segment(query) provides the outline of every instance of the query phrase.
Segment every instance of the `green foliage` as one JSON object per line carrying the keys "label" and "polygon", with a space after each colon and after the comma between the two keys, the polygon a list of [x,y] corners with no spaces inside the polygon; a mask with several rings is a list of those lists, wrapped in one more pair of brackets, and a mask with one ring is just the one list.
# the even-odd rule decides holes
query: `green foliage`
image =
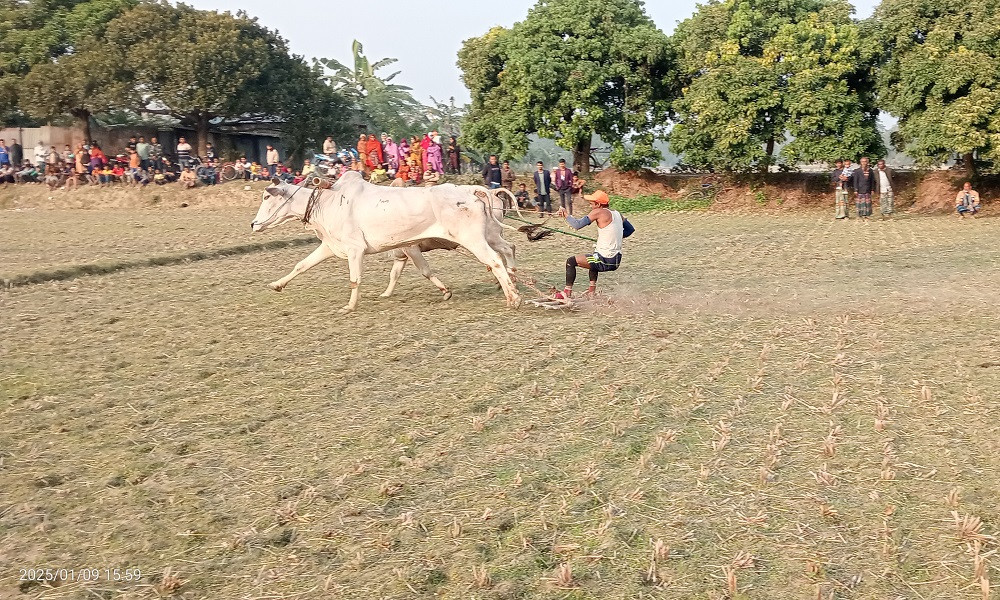
{"label": "green foliage", "polygon": [[766,169],[775,162],[774,151],[790,135],[792,140],[780,150],[782,159],[789,162],[831,160],[839,157],[881,153],[883,146],[877,127],[878,110],[875,103],[873,69],[877,56],[872,45],[865,42],[857,24],[849,17],[853,10],[845,0],[749,0],[720,2],[716,0],[700,7],[696,14],[679,25],[675,37],[686,86],[674,107],[679,118],[670,136],[672,150],[683,155],[684,161],[702,168],[741,172]]}
{"label": "green foliage", "polygon": [[86,133],[90,114],[122,108],[135,108],[141,100],[125,59],[115,48],[107,48],[95,41],[90,41],[74,52],[63,56],[52,62],[36,64],[24,79],[19,92],[20,102],[24,110],[30,115],[41,120],[52,120],[68,114],[81,121]]}
{"label": "green foliage", "polygon": [[885,48],[885,60],[879,72],[878,87],[884,108],[899,118],[899,133],[892,142],[924,165],[948,160],[952,154],[967,155],[976,154],[981,162],[994,169],[1000,162],[1000,18],[1000,6],[993,0],[883,0],[875,14],[874,24],[877,38]]}
{"label": "green foliage", "polygon": [[330,86],[345,97],[355,110],[359,112],[365,126],[370,130],[382,130],[392,132],[395,136],[415,134],[424,130],[421,104],[411,95],[411,88],[390,82],[401,72],[397,71],[385,77],[379,76],[378,71],[396,62],[397,58],[384,58],[372,63],[363,53],[363,46],[357,39],[352,43],[353,67],[349,67],[333,59],[318,59],[316,63],[331,71],[326,77]]}
{"label": "green foliage", "polygon": [[650,132],[636,137],[631,148],[627,149],[624,144],[613,144],[610,156],[611,163],[618,170],[624,172],[637,171],[656,164],[663,158],[662,153],[653,146],[654,137]]}
{"label": "green foliage", "polygon": [[326,136],[333,136],[335,140],[352,143],[355,130],[350,118],[344,117],[351,114],[351,105],[340,93],[326,84],[319,69],[315,67],[310,70],[303,64],[298,68],[305,73],[293,83],[294,87],[289,90],[289,100],[284,108],[283,145],[288,159],[297,164],[306,156],[308,151],[321,148]]}
{"label": "green foliage", "polygon": [[290,55],[285,40],[243,13],[232,14],[198,10],[182,4],[177,5],[144,3],[111,22],[107,28],[106,45],[117,49],[128,61],[135,74],[135,82],[147,102],[162,107],[162,111],[197,129],[202,153],[205,148],[209,123],[216,118],[272,120],[276,118],[287,118],[304,103],[300,95],[310,91],[302,85],[303,79],[315,77],[300,57]]}
{"label": "green foliage", "polygon": [[[575,167],[587,170],[591,138],[596,133],[617,148],[619,160],[648,161],[653,157],[646,149],[652,142],[647,138],[669,114],[676,79],[671,41],[652,23],[637,0],[541,0],[529,12],[526,18],[509,29],[497,27],[478,38],[465,40],[457,61],[473,100],[464,124],[464,141],[480,147],[492,147],[505,156],[521,156],[527,151],[529,133],[556,139],[563,148],[574,151]],[[635,152],[626,149],[630,144],[640,152],[636,158],[625,158]],[[640,136],[633,144],[632,135]]]}
{"label": "green foliage", "polygon": [[[31,106],[21,106],[22,81],[36,65],[48,65],[64,55],[89,43],[103,35],[106,25],[125,10],[136,4],[136,0],[29,0],[25,2],[6,0],[0,2],[0,123],[18,120],[17,112],[21,107],[35,114],[42,112]],[[48,103],[56,93],[57,82],[49,82],[49,88],[44,94]],[[63,75],[49,71],[50,75],[59,76]],[[78,87],[71,83],[70,88]]]}
{"label": "green foliage", "polygon": [[642,195],[631,198],[615,195],[610,195],[610,208],[617,210],[622,213],[632,213],[656,211],[673,211],[702,210],[707,208],[711,205],[712,197],[702,197],[676,200],[653,195]]}

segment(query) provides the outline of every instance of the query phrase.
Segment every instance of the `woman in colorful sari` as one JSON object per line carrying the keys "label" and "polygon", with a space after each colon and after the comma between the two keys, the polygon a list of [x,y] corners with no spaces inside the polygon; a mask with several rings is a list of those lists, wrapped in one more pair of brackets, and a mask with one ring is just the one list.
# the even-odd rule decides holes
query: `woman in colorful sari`
{"label": "woman in colorful sari", "polygon": [[435,142],[432,139],[427,151],[428,161],[428,168],[439,174],[444,172],[442,160],[442,149],[440,144]]}
{"label": "woman in colorful sari", "polygon": [[[361,134],[357,143],[357,163],[359,163],[360,167],[365,167],[367,160],[367,137],[365,134]],[[363,170],[360,168],[356,168],[353,170]]]}
{"label": "woman in colorful sari", "polygon": [[381,144],[374,134],[370,134],[368,138],[367,146],[368,156],[367,155],[369,169],[374,170],[380,167],[384,162],[383,148]]}
{"label": "woman in colorful sari", "polygon": [[400,169],[408,163],[410,152],[410,146],[405,136],[403,136],[397,146],[397,157]]}
{"label": "woman in colorful sari", "polygon": [[428,152],[429,148],[432,143],[430,138],[428,134],[424,134],[424,135],[420,142],[421,152],[421,166],[422,170],[426,171],[428,164]]}
{"label": "woman in colorful sari", "polygon": [[416,161],[418,166],[422,163],[422,150],[419,139],[415,136],[412,136],[410,142],[410,151],[409,160]]}
{"label": "woman in colorful sari", "polygon": [[395,171],[400,167],[397,152],[397,146],[393,141],[392,136],[387,136],[384,147],[385,162],[388,163],[390,170]]}
{"label": "woman in colorful sari", "polygon": [[460,174],[460,148],[455,136],[450,136],[447,152],[449,168],[449,172],[453,174]]}

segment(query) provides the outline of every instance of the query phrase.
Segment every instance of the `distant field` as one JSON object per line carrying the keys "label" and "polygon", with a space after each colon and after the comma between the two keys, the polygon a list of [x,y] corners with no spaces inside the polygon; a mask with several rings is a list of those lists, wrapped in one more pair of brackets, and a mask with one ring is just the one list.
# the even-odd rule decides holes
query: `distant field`
{"label": "distant field", "polygon": [[[393,298],[379,299],[390,263],[372,258],[364,275],[358,313],[337,316],[349,293],[346,264],[333,260],[296,279],[281,295],[264,288],[310,251],[308,246],[19,287],[0,293],[0,598],[148,598],[432,598],[734,598],[983,599],[976,569],[994,579],[1000,469],[999,221],[901,217],[896,222],[833,222],[828,212],[766,217],[687,212],[637,215],[621,272],[601,277],[605,303],[573,314],[508,308],[482,267],[464,255],[436,252],[427,257],[455,297],[448,302],[410,266]],[[251,237],[247,226],[255,207],[198,210],[0,212],[0,276],[77,263],[297,237],[300,226]],[[565,256],[589,249],[583,240],[560,238],[516,245],[523,269],[545,283],[560,284]],[[20,569],[140,568],[139,582],[57,582],[56,588],[20,580]]]}

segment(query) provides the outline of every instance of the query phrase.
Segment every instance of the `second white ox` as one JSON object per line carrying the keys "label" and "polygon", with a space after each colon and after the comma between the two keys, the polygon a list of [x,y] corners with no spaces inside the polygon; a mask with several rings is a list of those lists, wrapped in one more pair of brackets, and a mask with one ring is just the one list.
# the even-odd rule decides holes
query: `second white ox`
{"label": "second white ox", "polygon": [[[317,191],[317,196],[310,202],[314,190],[289,184],[273,184],[266,189],[262,203],[250,228],[257,233],[293,220],[307,221],[321,240],[320,246],[296,265],[288,275],[270,284],[270,288],[280,291],[295,277],[332,256],[348,259],[351,290],[350,302],[339,310],[343,314],[357,307],[364,255],[417,246],[421,242],[444,242],[463,246],[494,273],[503,289],[508,306],[520,306],[521,299],[505,267],[504,257],[497,251],[500,227],[492,209],[491,197],[484,188],[449,186],[414,188],[393,188],[368,184],[357,172],[347,172],[331,188]],[[446,294],[444,286],[432,279]]]}
{"label": "second white ox", "polygon": [[[459,245],[443,240],[424,240],[413,246],[395,249],[391,252],[394,262],[389,275],[389,284],[380,297],[387,298],[391,296],[397,285],[400,276],[408,261],[412,262],[422,275],[429,280],[443,292],[445,301],[451,297],[451,293],[443,283],[433,273],[423,253],[434,250],[456,250]],[[516,199],[508,190],[502,188],[488,190],[489,198],[484,201],[498,218],[487,223],[489,230],[487,241],[499,253],[512,280],[516,281],[515,247],[501,236],[503,228],[514,229],[503,224],[500,219],[504,218],[505,202],[500,196],[506,194],[516,207]],[[472,189],[474,194],[476,190],[487,191],[485,187],[463,185],[458,187],[464,190]],[[452,184],[441,184],[441,186],[457,187]],[[497,279],[497,288],[501,287]]]}

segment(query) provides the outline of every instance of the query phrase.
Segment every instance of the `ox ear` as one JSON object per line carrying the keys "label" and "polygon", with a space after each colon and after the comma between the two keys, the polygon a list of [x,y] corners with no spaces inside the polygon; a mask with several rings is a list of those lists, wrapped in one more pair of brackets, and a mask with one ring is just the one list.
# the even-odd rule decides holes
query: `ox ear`
{"label": "ox ear", "polygon": [[280,184],[281,182],[281,180],[277,177],[272,177],[271,182],[272,184],[276,186]]}
{"label": "ox ear", "polygon": [[283,196],[283,191],[281,187],[276,184],[272,184],[265,189],[265,193],[273,197]]}

